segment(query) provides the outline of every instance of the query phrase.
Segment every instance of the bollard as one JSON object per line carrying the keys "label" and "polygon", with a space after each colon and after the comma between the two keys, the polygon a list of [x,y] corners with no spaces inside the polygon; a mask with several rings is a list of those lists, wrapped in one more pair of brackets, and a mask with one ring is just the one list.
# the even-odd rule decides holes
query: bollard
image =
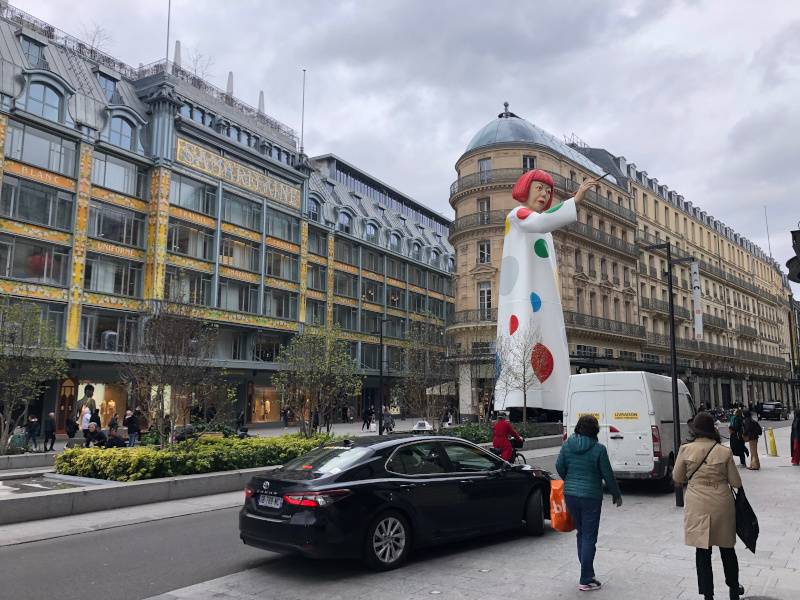
{"label": "bollard", "polygon": [[774,436],[772,427],[768,429],[769,450],[770,456],[777,457],[778,455]]}

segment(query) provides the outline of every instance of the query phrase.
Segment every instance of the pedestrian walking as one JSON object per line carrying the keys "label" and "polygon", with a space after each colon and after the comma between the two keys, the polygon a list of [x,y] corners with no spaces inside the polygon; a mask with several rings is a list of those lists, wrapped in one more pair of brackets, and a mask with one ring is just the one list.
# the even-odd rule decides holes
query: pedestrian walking
{"label": "pedestrian walking", "polygon": [[393,428],[393,421],[392,417],[391,412],[388,406],[384,406],[383,415],[384,427],[384,431],[391,432]]}
{"label": "pedestrian walking", "polygon": [[50,441],[50,451],[54,451],[54,444],[56,440],[56,428],[55,415],[52,411],[45,419],[44,426],[44,450],[48,451],[47,445]]}
{"label": "pedestrian walking", "polygon": [[138,415],[141,413],[138,410],[135,412],[128,410],[122,424],[127,427],[128,437],[128,447],[135,447],[137,435],[140,431],[140,420]]}
{"label": "pedestrian walking", "polygon": [[84,439],[88,438],[89,429],[89,425],[91,421],[91,412],[87,407],[81,414],[80,423],[83,434]]}
{"label": "pedestrian walking", "polygon": [[90,422],[92,422],[96,424],[99,430],[100,427],[101,429],[101,421],[100,410],[96,408],[92,413],[90,417]]}
{"label": "pedestrian walking", "polygon": [[109,422],[109,430],[117,431],[119,424],[118,418],[118,414],[116,413],[115,412],[112,418]]}
{"label": "pedestrian walking", "polygon": [[75,420],[71,415],[67,415],[65,422],[65,430],[69,439],[73,439],[79,427]]}
{"label": "pedestrian walking", "polygon": [[236,425],[236,427],[237,431],[244,427],[245,427],[245,414],[244,410],[240,410],[237,416]]}
{"label": "pedestrian walking", "polygon": [[29,415],[25,428],[26,431],[25,446],[26,451],[31,440],[33,443],[33,450],[35,451],[37,447],[37,437],[40,430],[40,425],[38,421],[35,416]]}
{"label": "pedestrian walking", "polygon": [[285,428],[286,429],[288,429],[289,411],[288,407],[284,407],[282,411],[282,416]]}
{"label": "pedestrian walking", "polygon": [[591,415],[583,415],[578,420],[573,433],[562,446],[556,464],[556,470],[564,481],[564,496],[567,509],[574,522],[577,533],[577,544],[578,556],[581,567],[579,591],[592,591],[601,587],[601,583],[596,579],[593,565],[599,528],[603,498],[603,480],[611,493],[614,505],[622,507],[622,499],[620,489],[613,473],[605,446],[599,442],[597,437],[600,429],[597,419]]}
{"label": "pedestrian walking", "polygon": [[363,432],[366,426],[367,431],[369,431],[370,422],[371,420],[370,413],[369,409],[365,407],[362,413],[362,419],[363,421],[362,426],[362,430]]}
{"label": "pedestrian walking", "polygon": [[738,562],[734,548],[736,540],[736,517],[734,501],[730,488],[742,488],[742,481],[734,463],[732,451],[720,444],[720,436],[710,413],[698,413],[688,425],[695,436],[695,440],[681,447],[677,456],[673,476],[676,485],[687,485],[684,518],[685,544],[696,548],[696,565],[698,581],[698,592],[707,600],[712,599],[714,595],[712,564],[712,546],[719,546],[727,586],[732,600],[738,600],[745,590],[739,583],[739,571]]}
{"label": "pedestrian walking", "polygon": [[795,466],[800,465],[800,409],[794,409],[794,419],[791,427],[790,440],[791,464]]}
{"label": "pedestrian walking", "polygon": [[730,448],[733,454],[739,457],[740,463],[740,467],[746,467],[746,457],[749,453],[745,444],[743,434],[743,421],[741,409],[736,409],[729,425],[730,441]]}
{"label": "pedestrian walking", "polygon": [[760,470],[760,462],[758,454],[758,441],[763,432],[761,427],[757,420],[753,418],[754,414],[750,409],[743,410],[743,440],[749,444],[750,452],[750,463],[749,470]]}
{"label": "pedestrian walking", "polygon": [[348,405],[347,410],[347,420],[351,425],[354,421],[354,417],[355,413],[354,408],[350,405]]}

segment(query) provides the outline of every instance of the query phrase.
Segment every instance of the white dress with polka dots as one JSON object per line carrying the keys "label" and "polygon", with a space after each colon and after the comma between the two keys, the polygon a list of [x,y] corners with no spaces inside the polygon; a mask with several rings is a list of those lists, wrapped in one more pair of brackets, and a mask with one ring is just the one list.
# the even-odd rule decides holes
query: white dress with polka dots
{"label": "white dress with polka dots", "polygon": [[[566,334],[557,277],[557,266],[551,232],[576,220],[576,204],[570,199],[542,213],[537,213],[521,206],[512,210],[506,219],[503,257],[500,276],[497,332],[499,339],[505,337],[512,339],[516,335],[524,335],[528,327],[538,331],[538,342],[531,357],[531,363],[535,377],[527,392],[527,407],[558,411],[563,411],[570,369]],[[498,377],[495,392],[495,410],[523,407],[523,390],[505,389],[502,379]],[[503,368],[502,359],[498,354],[496,367],[498,371]]]}

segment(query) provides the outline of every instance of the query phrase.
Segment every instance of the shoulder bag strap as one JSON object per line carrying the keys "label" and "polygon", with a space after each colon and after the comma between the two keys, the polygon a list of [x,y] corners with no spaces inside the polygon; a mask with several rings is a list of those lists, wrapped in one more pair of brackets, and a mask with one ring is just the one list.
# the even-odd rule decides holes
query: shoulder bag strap
{"label": "shoulder bag strap", "polygon": [[713,451],[717,444],[716,441],[715,443],[708,452],[703,459],[700,464],[690,476],[688,478],[686,482],[691,481],[692,477],[696,474],[706,461],[711,452]]}

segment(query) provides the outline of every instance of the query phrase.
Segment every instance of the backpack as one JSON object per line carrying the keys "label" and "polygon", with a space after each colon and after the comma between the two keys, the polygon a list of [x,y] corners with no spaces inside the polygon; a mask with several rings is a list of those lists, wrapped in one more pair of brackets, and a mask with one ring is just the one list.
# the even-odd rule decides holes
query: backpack
{"label": "backpack", "polygon": [[762,436],[763,431],[761,425],[756,420],[752,420],[750,426],[749,437],[753,438]]}

